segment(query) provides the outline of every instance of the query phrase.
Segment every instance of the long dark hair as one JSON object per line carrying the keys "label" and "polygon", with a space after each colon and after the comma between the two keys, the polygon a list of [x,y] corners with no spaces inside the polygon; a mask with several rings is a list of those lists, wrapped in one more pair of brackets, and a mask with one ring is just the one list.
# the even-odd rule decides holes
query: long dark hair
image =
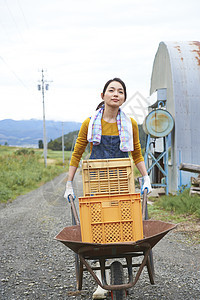
{"label": "long dark hair", "polygon": [[[122,86],[124,91],[125,98],[125,102],[127,97],[126,87],[125,83],[119,78],[115,78],[113,79],[109,79],[111,80],[107,81],[103,89],[103,93],[102,91],[103,97],[105,93],[108,86],[111,82],[115,81],[119,82]],[[105,101],[103,101],[99,103],[96,109],[97,110],[103,106],[104,102]]]}

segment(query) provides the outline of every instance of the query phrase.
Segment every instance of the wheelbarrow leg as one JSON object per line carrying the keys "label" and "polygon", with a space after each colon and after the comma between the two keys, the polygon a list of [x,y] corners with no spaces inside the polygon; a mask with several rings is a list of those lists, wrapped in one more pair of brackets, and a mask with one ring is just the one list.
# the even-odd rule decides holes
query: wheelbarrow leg
{"label": "wheelbarrow leg", "polygon": [[82,289],[82,285],[83,275],[83,265],[82,261],[80,261],[79,266],[79,271],[77,281],[77,289],[80,290]]}
{"label": "wheelbarrow leg", "polygon": [[154,268],[153,256],[153,252],[151,249],[149,256],[149,260],[151,268],[151,269],[153,276],[155,275]]}
{"label": "wheelbarrow leg", "polygon": [[107,285],[106,275],[105,266],[105,259],[103,258],[104,259],[99,259],[101,273],[102,283],[103,285]]}
{"label": "wheelbarrow leg", "polygon": [[126,258],[128,273],[129,279],[129,283],[132,282],[133,282],[133,278],[132,265],[132,257],[128,256]]}
{"label": "wheelbarrow leg", "polygon": [[[155,284],[154,279],[154,275],[151,264],[150,259],[150,255],[149,255],[147,259],[147,260],[146,264],[149,277],[150,281],[151,284]],[[151,250],[150,254],[152,253],[152,252]]]}

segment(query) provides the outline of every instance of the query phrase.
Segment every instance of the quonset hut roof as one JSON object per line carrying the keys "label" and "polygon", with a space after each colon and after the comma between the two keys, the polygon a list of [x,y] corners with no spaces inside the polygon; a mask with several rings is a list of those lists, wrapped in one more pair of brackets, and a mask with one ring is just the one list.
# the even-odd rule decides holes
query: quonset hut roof
{"label": "quonset hut roof", "polygon": [[200,42],[194,41],[189,42],[160,42],[155,58],[153,66],[151,81],[150,95],[157,90],[165,88],[167,89],[167,95],[166,108],[173,117],[175,122],[175,127],[172,133],[171,138],[172,157],[171,164],[169,167],[169,191],[176,191],[179,185],[185,184],[189,184],[191,175],[197,176],[196,175],[188,172],[179,172],[179,165],[181,162],[195,164],[200,164]]}

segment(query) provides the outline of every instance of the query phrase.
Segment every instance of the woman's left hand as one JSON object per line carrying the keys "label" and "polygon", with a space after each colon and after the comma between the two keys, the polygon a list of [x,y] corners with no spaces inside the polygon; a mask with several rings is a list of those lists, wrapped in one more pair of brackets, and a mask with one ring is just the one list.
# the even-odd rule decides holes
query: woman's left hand
{"label": "woman's left hand", "polygon": [[145,189],[147,189],[147,193],[149,194],[152,190],[152,189],[149,176],[148,175],[144,175],[146,176],[143,176],[143,185],[141,189],[141,194],[143,194]]}

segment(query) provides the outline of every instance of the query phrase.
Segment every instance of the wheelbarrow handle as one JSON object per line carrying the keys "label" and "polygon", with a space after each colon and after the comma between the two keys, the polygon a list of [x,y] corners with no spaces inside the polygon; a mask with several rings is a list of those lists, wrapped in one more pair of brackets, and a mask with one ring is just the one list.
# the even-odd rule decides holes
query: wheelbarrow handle
{"label": "wheelbarrow handle", "polygon": [[70,195],[72,194],[68,195],[68,199],[70,203],[72,212],[76,225],[80,225],[80,223],[77,211],[74,203],[74,199],[72,195]]}
{"label": "wheelbarrow handle", "polygon": [[142,219],[145,220],[146,218],[147,203],[147,189],[144,189],[143,195],[142,208]]}

